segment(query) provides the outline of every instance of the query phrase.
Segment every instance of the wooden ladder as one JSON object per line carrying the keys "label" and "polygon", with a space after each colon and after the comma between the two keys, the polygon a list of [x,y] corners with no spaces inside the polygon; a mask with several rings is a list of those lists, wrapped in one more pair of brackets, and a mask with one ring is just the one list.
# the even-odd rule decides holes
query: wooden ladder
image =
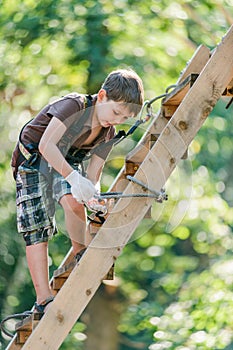
{"label": "wooden ladder", "polygon": [[[128,194],[142,192],[142,188],[138,185],[127,180],[126,176],[129,174],[159,192],[179,162],[187,152],[188,147],[217,102],[222,95],[233,96],[233,57],[232,53],[233,41],[233,27],[231,27],[220,43],[212,53],[204,46],[199,47],[177,81],[177,86],[162,101],[161,108],[157,116],[151,122],[147,130],[137,146],[126,157],[125,164],[119,173],[110,190],[123,191],[123,194]],[[39,350],[44,349],[58,349],[93,296],[114,263],[131,237],[135,229],[151,207],[154,199],[142,198],[126,199],[122,198],[117,200],[103,225],[97,227],[91,226],[91,230],[96,234],[89,244],[81,260],[67,272],[52,278],[51,285],[56,287],[54,292],[56,296],[49,309],[40,321],[33,319],[29,322],[19,324],[17,333],[9,344],[7,349]],[[72,262],[73,256],[70,250],[59,268]]]}

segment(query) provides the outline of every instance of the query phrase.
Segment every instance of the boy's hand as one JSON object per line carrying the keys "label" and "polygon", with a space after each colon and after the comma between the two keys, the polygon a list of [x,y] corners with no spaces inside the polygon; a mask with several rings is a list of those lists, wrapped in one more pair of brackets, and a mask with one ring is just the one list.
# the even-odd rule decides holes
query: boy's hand
{"label": "boy's hand", "polygon": [[96,189],[92,182],[81,175],[79,173],[77,170],[73,170],[65,179],[71,186],[71,192],[74,198],[79,202],[85,202],[89,200],[93,197],[96,192]]}
{"label": "boy's hand", "polygon": [[96,198],[93,197],[85,203],[86,206],[90,211],[95,212],[101,212],[101,216],[103,216],[107,214],[107,211],[106,200],[100,200]]}

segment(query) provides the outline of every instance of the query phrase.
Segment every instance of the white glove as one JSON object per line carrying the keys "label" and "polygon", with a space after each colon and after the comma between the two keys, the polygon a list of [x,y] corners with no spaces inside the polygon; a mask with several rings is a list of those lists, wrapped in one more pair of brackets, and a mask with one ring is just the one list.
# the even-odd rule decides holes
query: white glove
{"label": "white glove", "polygon": [[95,187],[91,181],[83,177],[77,170],[73,170],[65,179],[71,186],[71,192],[74,198],[79,202],[85,202],[92,198],[96,192],[96,188]]}

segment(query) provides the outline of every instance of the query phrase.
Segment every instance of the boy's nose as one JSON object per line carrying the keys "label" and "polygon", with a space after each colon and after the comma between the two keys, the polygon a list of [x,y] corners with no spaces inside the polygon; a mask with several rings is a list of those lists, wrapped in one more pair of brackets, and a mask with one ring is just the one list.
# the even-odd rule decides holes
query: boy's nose
{"label": "boy's nose", "polygon": [[123,118],[119,119],[117,119],[116,122],[117,125],[122,124],[123,120]]}

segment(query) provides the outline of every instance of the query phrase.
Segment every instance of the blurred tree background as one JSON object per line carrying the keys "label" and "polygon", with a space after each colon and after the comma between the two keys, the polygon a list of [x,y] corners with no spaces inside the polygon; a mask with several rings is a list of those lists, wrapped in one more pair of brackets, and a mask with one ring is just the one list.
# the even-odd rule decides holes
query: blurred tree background
{"label": "blurred tree background", "polygon": [[[35,297],[26,264],[24,243],[16,231],[14,182],[10,171],[10,158],[21,127],[49,101],[72,91],[93,93],[97,91],[106,75],[113,69],[132,66],[143,79],[147,99],[164,92],[167,86],[175,83],[180,73],[199,45],[204,44],[213,50],[233,22],[233,0],[176,1],[162,0],[114,0],[87,1],[63,0],[1,0],[0,5],[0,99],[0,189],[1,193],[0,210],[0,317],[30,309]],[[170,200],[166,204],[153,206],[151,219],[144,219],[117,262],[115,286],[103,285],[83,316],[62,345],[61,349],[112,350],[147,349],[151,350],[170,349],[182,350],[233,349],[233,235],[233,181],[232,177],[233,155],[232,107],[226,111],[227,98],[220,101],[189,148],[189,158],[181,163],[166,185]],[[136,143],[143,132],[142,128],[130,141],[118,146],[113,157],[107,162],[102,185],[105,190],[111,183],[121,166],[125,155]],[[56,268],[69,248],[69,241],[64,232],[62,214],[58,210],[58,220],[61,233],[50,244],[50,264],[51,272]],[[9,339],[1,334],[0,348],[4,350]]]}

